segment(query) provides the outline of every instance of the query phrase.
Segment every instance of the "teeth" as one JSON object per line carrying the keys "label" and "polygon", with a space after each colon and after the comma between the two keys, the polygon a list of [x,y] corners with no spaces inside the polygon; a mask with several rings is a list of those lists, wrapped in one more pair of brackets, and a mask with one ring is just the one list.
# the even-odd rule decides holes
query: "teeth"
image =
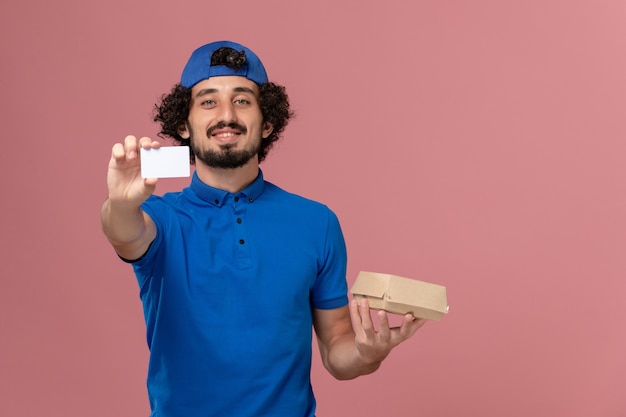
{"label": "teeth", "polygon": [[234,133],[228,132],[230,133],[221,133],[216,135],[216,136],[221,137],[229,137],[237,135]]}

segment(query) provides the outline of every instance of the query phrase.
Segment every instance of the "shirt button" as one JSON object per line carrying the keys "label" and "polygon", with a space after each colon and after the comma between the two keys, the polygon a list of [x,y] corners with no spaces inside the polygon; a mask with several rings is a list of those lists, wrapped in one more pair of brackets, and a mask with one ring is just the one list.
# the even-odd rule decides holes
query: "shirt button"
{"label": "shirt button", "polygon": [[239,197],[234,197],[234,201],[237,202],[239,201]]}
{"label": "shirt button", "polygon": [[219,204],[219,200],[217,199],[215,199],[214,202],[217,206]]}
{"label": "shirt button", "polygon": [[242,223],[242,219],[241,218],[237,218],[236,221],[239,225],[240,224]]}
{"label": "shirt button", "polygon": [[249,197],[249,202],[252,202],[254,198],[253,197]]}
{"label": "shirt button", "polygon": [[243,245],[245,242],[242,238],[241,240],[240,238],[239,243]]}

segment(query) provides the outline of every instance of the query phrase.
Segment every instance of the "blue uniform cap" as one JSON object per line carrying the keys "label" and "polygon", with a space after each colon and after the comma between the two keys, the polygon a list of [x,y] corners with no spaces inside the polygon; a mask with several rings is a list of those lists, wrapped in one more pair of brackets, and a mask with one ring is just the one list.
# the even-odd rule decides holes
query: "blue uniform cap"
{"label": "blue uniform cap", "polygon": [[[261,61],[257,55],[245,46],[229,41],[218,41],[201,46],[193,52],[186,65],[182,73],[180,84],[184,87],[191,88],[200,81],[216,76],[242,76],[260,85],[269,81],[264,67]],[[242,67],[237,70],[222,65],[216,66],[211,66],[211,57],[215,51],[222,47],[229,47],[238,51],[244,51],[246,55],[246,62]]]}

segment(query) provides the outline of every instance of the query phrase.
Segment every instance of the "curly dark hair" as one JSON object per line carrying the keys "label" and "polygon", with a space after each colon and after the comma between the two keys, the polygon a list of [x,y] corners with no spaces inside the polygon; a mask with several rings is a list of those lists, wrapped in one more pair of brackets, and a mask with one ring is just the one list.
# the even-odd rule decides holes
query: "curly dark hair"
{"label": "curly dark hair", "polygon": [[[280,138],[283,131],[294,114],[290,107],[289,100],[284,87],[270,82],[259,85],[259,104],[264,122],[270,123],[273,127],[271,134],[266,138],[262,138],[258,155],[259,163],[263,161],[275,142]],[[168,136],[181,145],[190,146],[190,139],[181,138],[180,129],[187,122],[191,103],[191,89],[184,87],[180,84],[176,84],[169,94],[164,94],[154,108],[153,121],[161,123],[160,137]],[[227,48],[220,48],[213,53],[210,65],[225,65],[234,69],[240,68],[245,62],[245,52]],[[192,152],[191,162],[195,164],[195,156]]]}

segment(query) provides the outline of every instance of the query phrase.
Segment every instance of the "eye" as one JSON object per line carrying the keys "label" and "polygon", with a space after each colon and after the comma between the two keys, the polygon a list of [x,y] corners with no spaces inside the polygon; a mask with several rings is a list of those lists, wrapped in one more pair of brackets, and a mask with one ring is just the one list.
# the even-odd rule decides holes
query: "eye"
{"label": "eye", "polygon": [[234,99],[234,103],[238,105],[246,105],[250,104],[250,101],[246,99],[242,98],[240,98],[235,100]]}
{"label": "eye", "polygon": [[215,105],[215,101],[210,99],[208,99],[201,102],[201,105],[205,107],[211,107]]}

